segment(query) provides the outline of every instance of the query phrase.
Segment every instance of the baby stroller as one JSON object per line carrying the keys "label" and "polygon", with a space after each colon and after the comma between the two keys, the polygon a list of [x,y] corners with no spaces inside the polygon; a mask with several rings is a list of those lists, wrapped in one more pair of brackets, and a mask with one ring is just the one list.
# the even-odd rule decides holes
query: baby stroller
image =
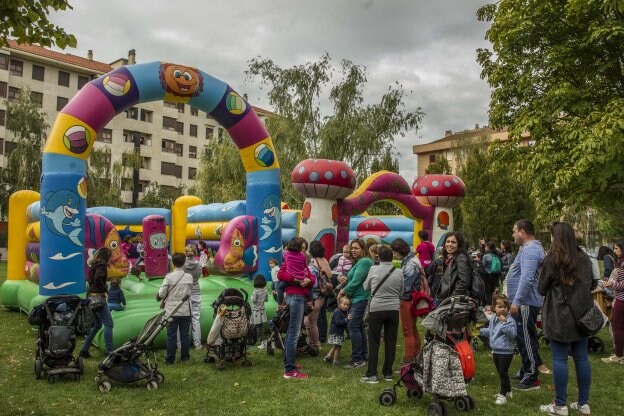
{"label": "baby stroller", "polygon": [[99,370],[95,380],[101,392],[108,392],[112,388],[110,380],[125,384],[132,383],[142,380],[147,380],[147,390],[155,390],[163,383],[165,379],[163,374],[159,372],[155,353],[151,347],[153,341],[163,328],[169,325],[173,316],[184,303],[188,301],[189,296],[185,296],[168,315],[164,310],[147,321],[138,336],[125,343],[120,347],[112,351],[99,365]]}
{"label": "baby stroller", "polygon": [[60,295],[50,297],[31,311],[28,318],[29,324],[39,326],[35,362],[35,378],[39,379],[44,375],[49,383],[54,383],[56,379],[65,375],[71,375],[77,382],[84,371],[82,358],[72,356],[76,343],[76,334],[77,318],[83,307],[82,298],[72,295]]}
{"label": "baby stroller", "polygon": [[243,289],[230,289],[224,289],[213,304],[214,314],[214,321],[207,340],[208,350],[204,362],[211,363],[218,361],[216,368],[220,371],[224,370],[226,361],[234,362],[241,359],[243,367],[249,367],[253,364],[246,358],[247,348],[247,336],[250,329],[250,323],[251,307],[248,302],[248,293]]}
{"label": "baby stroller", "polygon": [[[283,351],[284,347],[285,335],[288,329],[290,318],[290,311],[288,305],[280,305],[273,319],[269,321],[270,335],[266,343],[267,347],[266,348],[267,354],[273,356],[275,353],[275,347]],[[297,344],[297,352],[308,354],[313,357],[319,356],[319,351],[309,346],[307,336],[306,328],[303,322]],[[304,316],[310,312],[304,310]]]}
{"label": "baby stroller", "polygon": [[388,406],[394,404],[397,397],[397,388],[405,386],[408,398],[421,399],[424,391],[433,395],[434,401],[428,405],[427,415],[434,416],[442,416],[448,414],[443,401],[452,400],[456,409],[460,411],[467,411],[475,408],[474,399],[466,392],[466,382],[472,379],[474,375],[474,358],[470,345],[469,323],[474,319],[478,306],[477,302],[468,296],[456,296],[445,299],[422,323],[428,329],[426,343],[418,357],[411,363],[404,365],[400,371],[400,377],[393,387],[383,390],[379,398],[380,404]]}

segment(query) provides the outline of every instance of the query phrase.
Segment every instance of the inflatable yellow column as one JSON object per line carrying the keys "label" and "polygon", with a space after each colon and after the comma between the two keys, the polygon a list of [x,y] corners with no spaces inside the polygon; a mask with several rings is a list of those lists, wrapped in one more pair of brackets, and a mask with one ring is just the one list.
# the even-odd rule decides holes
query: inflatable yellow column
{"label": "inflatable yellow column", "polygon": [[28,190],[24,190],[13,193],[10,197],[9,201],[8,228],[8,253],[7,280],[25,280],[26,276],[25,272],[26,252],[27,241],[24,234],[29,221],[26,216],[26,209],[32,203],[40,200],[40,193]]}
{"label": "inflatable yellow column", "polygon": [[190,207],[202,204],[202,200],[200,198],[193,196],[183,196],[176,199],[172,208],[171,246],[171,252],[174,253],[179,252],[184,253],[186,242],[187,216],[187,211]]}

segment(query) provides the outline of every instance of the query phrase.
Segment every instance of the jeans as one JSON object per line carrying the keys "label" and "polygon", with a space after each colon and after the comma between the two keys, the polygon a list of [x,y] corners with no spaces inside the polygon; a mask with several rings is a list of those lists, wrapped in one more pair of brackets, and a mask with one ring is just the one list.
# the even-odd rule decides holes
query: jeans
{"label": "jeans", "polygon": [[351,363],[357,363],[369,360],[368,359],[368,350],[367,339],[363,320],[366,307],[368,300],[364,300],[356,303],[352,304],[349,312],[352,317],[347,324],[347,328],[352,344],[352,352]]}
{"label": "jeans", "polygon": [[201,338],[200,315],[201,299],[201,295],[191,295],[190,301],[191,311],[191,320],[193,343],[194,346],[201,346]]}
{"label": "jeans", "polygon": [[324,344],[327,340],[328,325],[327,314],[327,305],[328,301],[326,297],[322,297],[322,303],[317,322],[317,325],[319,333],[319,341]]}
{"label": "jeans", "polygon": [[106,303],[103,307],[96,311],[93,311],[94,322],[90,332],[86,337],[83,345],[80,351],[85,353],[88,352],[90,346],[97,333],[102,326],[104,326],[104,331],[105,353],[110,353],[113,349],[113,344],[112,340],[113,336],[113,323],[110,311],[108,306]]}
{"label": "jeans", "polygon": [[393,310],[369,312],[369,353],[368,368],[366,373],[366,377],[377,376],[378,356],[382,328],[384,332],[384,349],[385,353],[382,371],[382,375],[387,376],[392,376],[393,372],[392,368],[395,360],[398,328],[399,324],[399,311]]}
{"label": "jeans", "polygon": [[514,316],[517,326],[517,342],[522,361],[522,365],[520,371],[520,383],[525,384],[535,384],[538,380],[538,367],[544,363],[539,354],[537,338],[536,322],[540,307],[528,305],[520,305],[520,311],[519,315]]}
{"label": "jeans", "polygon": [[124,306],[118,303],[110,302],[108,305],[110,311],[122,311],[124,310]]}
{"label": "jeans", "polygon": [[413,302],[401,299],[400,302],[400,316],[402,332],[404,337],[404,353],[403,362],[411,362],[420,353],[421,347],[421,342],[419,333],[416,324],[417,318],[412,315],[411,310],[412,303]]}
{"label": "jeans", "polygon": [[289,322],[285,342],[284,367],[286,372],[296,372],[295,361],[298,339],[299,337],[304,315],[304,304],[306,300],[306,297],[302,295],[295,295],[291,294],[285,297],[287,304],[289,307]]}
{"label": "jeans", "polygon": [[568,370],[568,355],[570,352],[574,362],[576,371],[578,390],[579,390],[578,403],[581,406],[588,403],[591,380],[591,369],[588,357],[588,337],[585,337],[578,341],[570,343],[564,343],[551,340],[550,347],[552,352],[553,368],[553,373],[556,395],[555,401],[558,406],[565,405],[567,400]]}
{"label": "jeans", "polygon": [[511,387],[510,380],[508,373],[509,368],[513,358],[513,354],[501,354],[493,353],[493,358],[496,369],[500,379],[500,394],[504,396],[511,391]]}
{"label": "jeans", "polygon": [[178,331],[179,331],[181,355],[181,360],[185,361],[190,359],[189,351],[190,347],[189,333],[191,322],[191,316],[177,316],[171,318],[172,320],[167,329],[166,361],[166,362],[170,364],[174,363],[177,349],[177,345]]}

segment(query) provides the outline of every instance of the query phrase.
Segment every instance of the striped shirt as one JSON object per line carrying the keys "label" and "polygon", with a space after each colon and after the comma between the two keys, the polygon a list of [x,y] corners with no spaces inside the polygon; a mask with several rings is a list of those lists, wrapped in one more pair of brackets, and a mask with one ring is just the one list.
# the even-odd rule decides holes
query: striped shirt
{"label": "striped shirt", "polygon": [[531,240],[520,247],[520,249],[507,275],[507,291],[508,297],[512,304],[521,305],[528,305],[540,307],[542,303],[542,298],[537,291],[538,276],[540,267],[545,255],[541,242],[537,240]]}
{"label": "striped shirt", "polygon": [[624,267],[620,267],[619,269],[618,267],[617,279],[612,284],[611,289],[613,290],[614,294],[614,298],[624,302]]}

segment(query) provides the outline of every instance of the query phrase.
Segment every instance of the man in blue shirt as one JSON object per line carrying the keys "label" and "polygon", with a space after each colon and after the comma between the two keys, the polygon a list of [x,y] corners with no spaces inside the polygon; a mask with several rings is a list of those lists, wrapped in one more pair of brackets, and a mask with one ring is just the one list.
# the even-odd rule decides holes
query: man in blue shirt
{"label": "man in blue shirt", "polygon": [[507,275],[507,291],[508,297],[512,304],[510,310],[517,324],[517,342],[522,361],[522,366],[519,373],[520,383],[513,387],[518,390],[535,390],[540,388],[538,367],[544,365],[538,351],[536,323],[543,298],[537,292],[538,275],[540,266],[545,255],[541,242],[535,239],[534,225],[528,220],[524,219],[516,222],[513,228],[513,236],[515,243],[519,245],[520,249]]}

